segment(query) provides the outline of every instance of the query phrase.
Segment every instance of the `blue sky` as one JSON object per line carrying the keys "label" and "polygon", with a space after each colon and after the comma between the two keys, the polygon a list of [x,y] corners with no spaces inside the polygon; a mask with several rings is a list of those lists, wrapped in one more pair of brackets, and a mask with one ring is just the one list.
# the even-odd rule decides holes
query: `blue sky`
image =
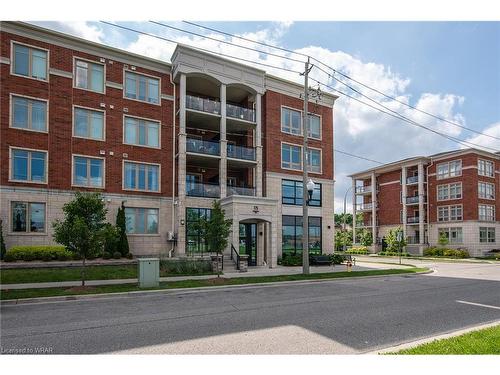
{"label": "blue sky", "polygon": [[[311,55],[361,81],[422,109],[476,130],[500,137],[500,22],[336,22],[200,22],[204,25]],[[430,154],[461,147],[450,141],[377,112],[341,97],[335,104],[334,113],[336,148],[384,162],[388,162],[411,156]],[[146,36],[140,36],[96,22],[36,22],[43,26],[56,29],[106,44],[169,61],[174,45]],[[147,22],[121,23],[121,24],[167,37],[183,43],[250,59],[257,59],[273,65],[286,66],[299,71],[304,67],[285,60],[262,55],[167,29]],[[384,104],[422,124],[452,136],[500,150],[500,141],[466,131],[408,109],[400,104],[375,95],[376,100],[384,100]],[[374,166],[373,163],[336,154],[336,212],[341,211],[344,192],[350,185],[349,174]],[[207,31],[179,22],[164,22],[206,35]],[[301,77],[275,70],[270,73],[301,82]],[[312,76],[326,83],[328,77],[313,69]],[[224,40],[241,43],[239,39],[228,38]],[[265,47],[249,44],[260,49]],[[338,85],[333,81],[328,81],[332,85]]]}

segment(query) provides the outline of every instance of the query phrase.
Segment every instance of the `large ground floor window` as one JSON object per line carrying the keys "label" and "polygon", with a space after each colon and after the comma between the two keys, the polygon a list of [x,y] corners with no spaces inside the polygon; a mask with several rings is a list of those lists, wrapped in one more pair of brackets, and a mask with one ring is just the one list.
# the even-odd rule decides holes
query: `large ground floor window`
{"label": "large ground floor window", "polygon": [[[303,246],[302,237],[303,232],[302,230],[303,220],[302,216],[298,216],[282,215],[282,253],[293,255],[301,254]],[[321,217],[309,217],[309,254],[321,254],[322,250],[321,237],[322,239]]]}
{"label": "large ground floor window", "polygon": [[209,218],[211,214],[211,209],[207,208],[186,208],[186,227],[187,253],[201,253],[209,251],[207,242],[200,233],[197,227],[197,224],[201,218]]}

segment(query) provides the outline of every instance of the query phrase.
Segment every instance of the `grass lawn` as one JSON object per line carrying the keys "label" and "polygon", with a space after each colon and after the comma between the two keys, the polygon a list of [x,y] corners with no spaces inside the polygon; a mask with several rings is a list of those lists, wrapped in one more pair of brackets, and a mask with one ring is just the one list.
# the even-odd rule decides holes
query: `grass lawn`
{"label": "grass lawn", "polygon": [[[81,279],[81,267],[61,267],[59,268],[44,268],[22,269],[5,269],[0,271],[0,280],[1,284],[33,283],[42,282],[76,281]],[[99,280],[122,279],[137,278],[137,265],[133,264],[129,265],[112,265],[86,266],[86,280]],[[179,276],[184,274],[174,273],[167,273],[162,269],[159,276]]]}
{"label": "grass lawn", "polygon": [[386,353],[389,354],[433,355],[434,354],[438,355],[449,354],[453,355],[468,354],[476,355],[483,354],[500,354],[500,325],[488,328],[451,338],[443,339],[420,345],[414,348],[402,350],[395,353]]}
{"label": "grass lawn", "polygon": [[[286,281],[305,280],[316,280],[342,278],[348,277],[402,274],[410,274],[428,270],[425,268],[411,268],[407,269],[373,270],[363,271],[325,273],[317,273],[306,275],[299,274],[293,275],[266,276],[254,277],[224,278],[214,278],[202,280],[189,280],[170,282],[162,282],[158,288],[151,289],[165,289],[184,288],[205,287],[225,285],[236,285]],[[30,289],[2,290],[0,296],[1,300],[55,296],[66,296],[80,294],[95,294],[125,292],[142,290],[135,284],[128,284],[112,285],[89,287],[85,290],[75,290],[71,288],[60,287],[54,288]]]}

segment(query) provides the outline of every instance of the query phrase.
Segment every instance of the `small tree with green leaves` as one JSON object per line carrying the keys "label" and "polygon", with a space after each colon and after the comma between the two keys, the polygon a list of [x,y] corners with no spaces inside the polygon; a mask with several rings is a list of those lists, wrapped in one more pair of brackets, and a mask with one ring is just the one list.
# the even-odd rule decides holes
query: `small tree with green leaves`
{"label": "small tree with green leaves", "polygon": [[0,220],[0,259],[3,260],[6,253],[6,247],[3,236],[3,222],[4,221]]}
{"label": "small tree with green leaves", "polygon": [[217,257],[216,264],[216,270],[219,278],[219,257],[227,246],[228,244],[228,240],[233,220],[225,218],[225,214],[221,207],[220,202],[216,200],[214,200],[211,211],[210,218],[201,217],[196,227],[205,238],[207,242],[209,250],[216,253]]}
{"label": "small tree with green leaves", "polygon": [[118,230],[118,236],[119,236],[117,244],[117,250],[120,251],[123,256],[127,256],[130,253],[128,240],[126,232],[126,220],[124,202],[122,202],[121,206],[118,210],[116,220],[116,226]]}
{"label": "small tree with green leaves", "polygon": [[335,242],[336,248],[340,250],[344,250],[344,247],[351,246],[352,244],[352,234],[353,234],[352,230],[342,230],[337,232],[335,238]]}
{"label": "small tree with green leaves", "polygon": [[[401,227],[398,228],[389,230],[389,231],[385,238],[387,245],[387,250],[391,252],[398,252],[400,248],[402,248],[406,245],[406,241],[403,235],[403,231]],[[400,241],[398,241],[398,236],[400,239]]]}
{"label": "small tree with green leaves", "polygon": [[359,231],[359,241],[361,245],[366,246],[371,246],[373,243],[372,235],[371,231],[370,231],[363,229]]}
{"label": "small tree with green leaves", "polygon": [[54,235],[55,241],[65,246],[68,250],[82,259],[82,263],[81,276],[82,286],[85,286],[85,264],[88,257],[97,254],[102,250],[103,242],[103,231],[107,210],[100,194],[98,193],[76,192],[74,199],[63,206],[64,217],[63,221],[57,220],[53,223]]}
{"label": "small tree with green leaves", "polygon": [[449,242],[448,238],[445,233],[441,233],[439,234],[438,243],[439,245],[444,248],[449,244]]}

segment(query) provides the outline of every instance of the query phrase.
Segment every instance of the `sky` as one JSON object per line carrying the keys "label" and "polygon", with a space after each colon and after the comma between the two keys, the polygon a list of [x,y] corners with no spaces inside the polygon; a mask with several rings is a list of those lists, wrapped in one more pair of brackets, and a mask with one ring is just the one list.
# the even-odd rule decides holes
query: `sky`
{"label": "sky", "polygon": [[[317,21],[313,22],[200,22],[200,24],[312,56],[355,79],[413,106],[474,130],[500,138],[500,22],[455,21],[451,22],[384,22]],[[408,157],[431,154],[464,147],[456,143],[425,130],[406,123],[341,96],[334,105],[334,126],[335,148],[385,163]],[[45,22],[32,23],[151,57],[168,61],[176,45],[161,40],[116,28],[99,22]],[[147,22],[117,22],[128,27],[162,36],[182,43],[294,70],[303,70],[303,64],[194,36]],[[410,109],[402,104],[384,97],[347,80],[350,85],[393,110],[423,125],[455,137],[500,151],[500,140],[468,131]],[[351,186],[350,174],[376,166],[375,163],[335,153],[335,212],[342,212],[345,191]],[[221,35],[180,22],[162,21],[167,24],[202,34],[300,60],[299,56]],[[357,95],[314,67],[310,76],[352,95]],[[297,74],[265,67],[268,73],[302,83],[304,78]]]}

